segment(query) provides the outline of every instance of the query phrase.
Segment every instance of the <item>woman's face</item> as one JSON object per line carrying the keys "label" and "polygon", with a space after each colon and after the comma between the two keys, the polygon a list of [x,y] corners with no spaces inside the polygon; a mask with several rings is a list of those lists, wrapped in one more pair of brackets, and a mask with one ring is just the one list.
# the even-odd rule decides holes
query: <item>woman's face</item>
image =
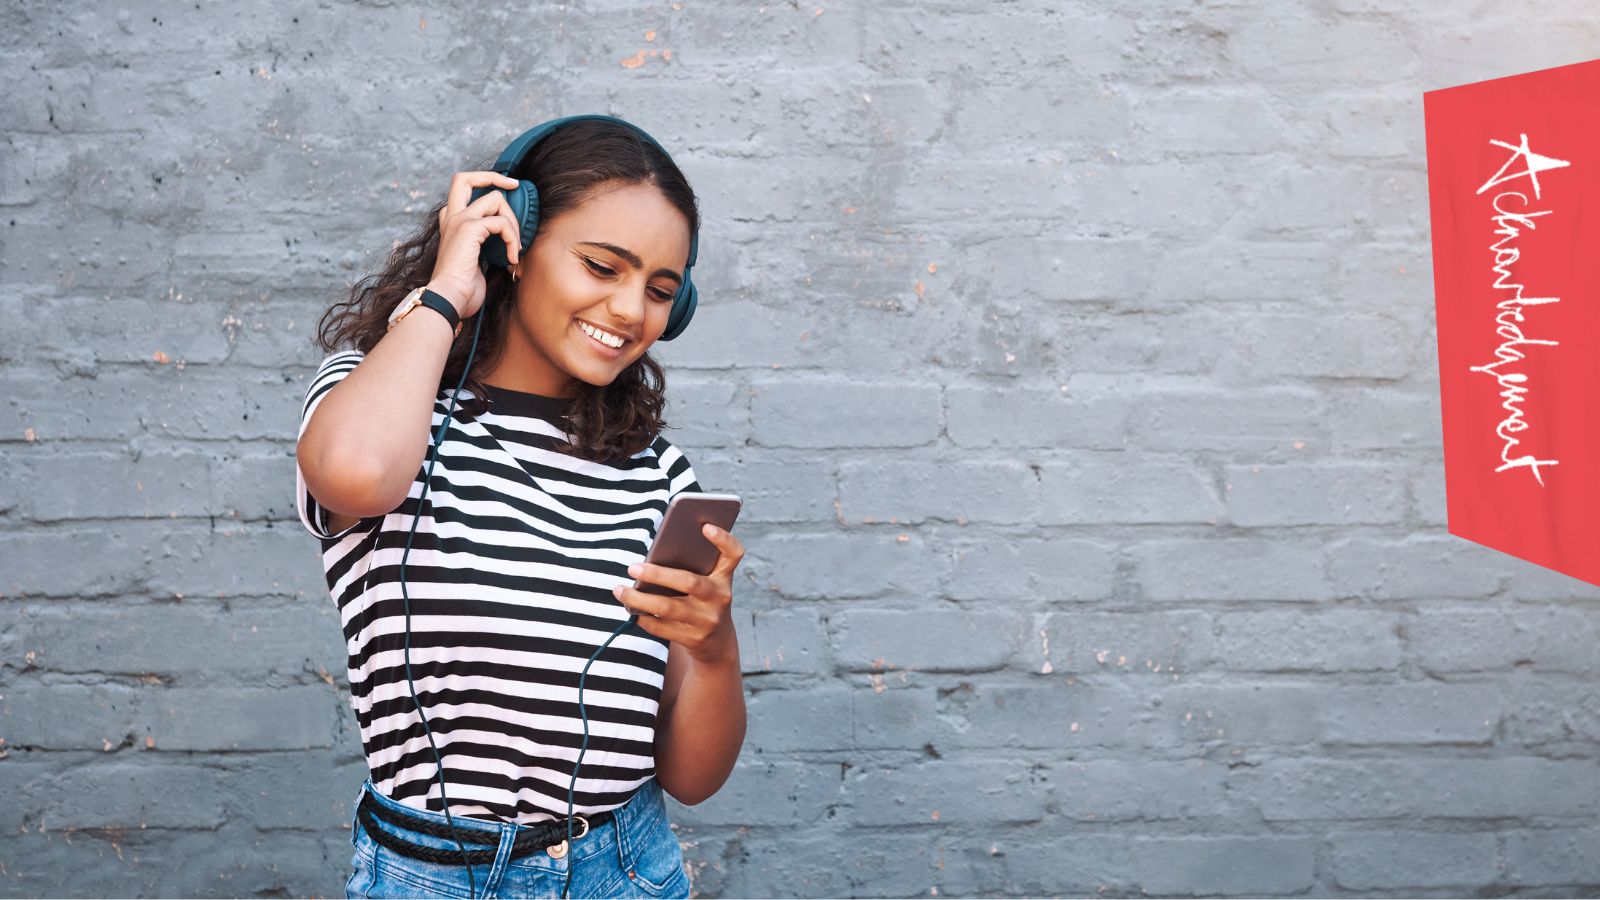
{"label": "woman's face", "polygon": [[[483,380],[498,387],[557,397],[572,396],[580,381],[604,387],[650,348],[664,331],[690,250],[689,220],[652,185],[611,183],[601,185],[589,200],[552,220],[541,221],[532,247],[518,263],[515,290],[517,312],[510,324],[500,362]],[[594,337],[584,329],[597,328],[610,334]]]}

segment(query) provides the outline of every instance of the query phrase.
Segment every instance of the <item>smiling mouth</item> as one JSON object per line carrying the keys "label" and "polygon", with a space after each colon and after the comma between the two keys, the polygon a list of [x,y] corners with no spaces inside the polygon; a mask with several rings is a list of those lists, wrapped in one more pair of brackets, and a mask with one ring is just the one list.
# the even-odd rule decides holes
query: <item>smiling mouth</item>
{"label": "smiling mouth", "polygon": [[[630,341],[622,337],[622,345],[614,346],[598,338],[589,329],[593,327],[582,321],[575,319],[575,325],[581,333],[583,333],[590,344],[605,355],[614,357],[619,356]],[[594,330],[598,332],[599,328]],[[601,332],[607,334],[610,332]]]}

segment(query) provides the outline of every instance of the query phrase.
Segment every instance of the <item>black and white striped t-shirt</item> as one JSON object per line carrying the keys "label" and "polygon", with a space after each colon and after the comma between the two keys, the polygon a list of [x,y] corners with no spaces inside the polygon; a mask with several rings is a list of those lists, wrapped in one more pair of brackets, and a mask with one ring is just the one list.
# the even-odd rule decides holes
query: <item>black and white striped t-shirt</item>
{"label": "black and white striped t-shirt", "polygon": [[[585,729],[577,704],[578,678],[590,656],[629,616],[610,589],[633,581],[625,569],[644,559],[671,495],[700,489],[688,459],[662,436],[629,459],[605,465],[557,453],[549,448],[570,438],[556,423],[563,403],[557,398],[490,387],[491,410],[474,419],[456,402],[404,567],[410,610],[411,678],[445,768],[451,814],[524,824],[565,817],[571,777]],[[373,783],[381,793],[411,807],[443,812],[436,763],[408,688],[404,658],[406,619],[399,569],[429,463],[425,457],[404,503],[334,534],[297,466],[297,507],[301,523],[319,539],[326,580],[345,632],[352,700]],[[582,685],[589,736],[573,791],[574,813],[596,813],[620,806],[655,772],[653,746],[668,644],[633,623],[592,662]],[[301,410],[300,434],[326,393],[364,358],[355,350],[329,354],[314,375]],[[437,396],[429,432],[436,434],[450,406],[451,386]]]}

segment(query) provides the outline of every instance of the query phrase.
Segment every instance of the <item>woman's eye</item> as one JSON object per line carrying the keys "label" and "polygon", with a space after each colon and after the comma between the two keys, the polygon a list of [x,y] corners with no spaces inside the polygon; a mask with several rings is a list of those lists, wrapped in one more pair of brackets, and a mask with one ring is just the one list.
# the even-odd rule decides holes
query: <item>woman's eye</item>
{"label": "woman's eye", "polygon": [[[603,266],[592,260],[584,258],[586,265],[598,275],[604,277],[611,277],[615,275],[615,271]],[[663,301],[671,301],[675,295],[675,291],[666,291],[658,290],[652,292],[657,298]]]}

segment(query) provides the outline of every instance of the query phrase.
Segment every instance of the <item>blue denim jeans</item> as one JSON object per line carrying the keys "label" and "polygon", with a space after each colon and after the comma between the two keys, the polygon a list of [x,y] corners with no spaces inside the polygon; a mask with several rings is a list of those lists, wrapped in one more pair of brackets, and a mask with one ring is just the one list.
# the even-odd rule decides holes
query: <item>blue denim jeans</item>
{"label": "blue denim jeans", "polygon": [[[653,777],[643,783],[627,804],[614,810],[614,817],[576,840],[559,860],[542,851],[512,859],[508,858],[518,833],[528,826],[457,816],[452,816],[467,850],[498,847],[494,862],[471,866],[477,898],[560,898],[571,870],[570,898],[688,898],[691,884],[675,833],[671,830],[659,782]],[[473,897],[465,863],[438,864],[402,855],[376,843],[353,812],[352,823],[353,871],[344,888],[347,898],[422,897]],[[456,850],[455,841],[400,827],[375,818],[376,826],[416,844]],[[446,825],[444,814],[406,807],[374,791],[370,778],[362,784],[362,792],[372,791],[376,803],[414,817]]]}

